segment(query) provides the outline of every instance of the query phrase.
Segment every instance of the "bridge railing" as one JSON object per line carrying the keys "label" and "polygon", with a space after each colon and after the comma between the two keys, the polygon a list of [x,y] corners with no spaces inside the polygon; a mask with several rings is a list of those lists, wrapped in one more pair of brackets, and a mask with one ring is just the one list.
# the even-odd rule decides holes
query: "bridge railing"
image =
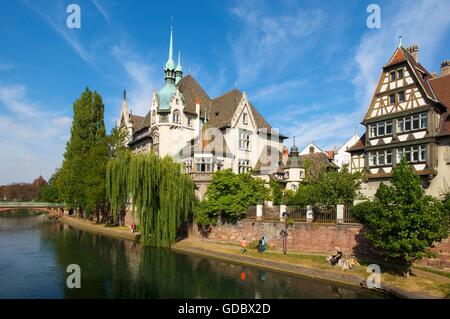
{"label": "bridge railing", "polygon": [[6,207],[4,208],[11,207],[25,207],[23,208],[32,207],[36,208],[39,207],[43,207],[47,208],[49,207],[62,208],[65,206],[64,203],[58,203],[38,202],[22,202],[16,201],[18,202],[12,201],[0,201],[0,207]]}

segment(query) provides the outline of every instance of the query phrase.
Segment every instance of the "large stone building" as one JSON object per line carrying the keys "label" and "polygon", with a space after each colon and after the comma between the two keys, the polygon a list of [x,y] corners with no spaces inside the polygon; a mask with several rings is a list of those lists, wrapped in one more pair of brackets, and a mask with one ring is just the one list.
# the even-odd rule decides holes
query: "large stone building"
{"label": "large stone building", "polygon": [[236,88],[216,98],[211,98],[194,78],[192,75],[184,76],[179,53],[177,66],[173,60],[172,30],[170,36],[169,56],[164,69],[164,86],[158,91],[154,91],[150,103],[148,113],[144,116],[133,115],[128,110],[126,98],[124,97],[120,119],[120,125],[128,130],[128,145],[134,153],[153,151],[161,156],[169,155],[176,160],[184,163],[186,173],[191,174],[199,189],[198,195],[202,196],[211,178],[211,173],[218,170],[230,168],[236,173],[241,173],[256,169],[260,177],[266,177],[277,171],[281,160],[282,143],[285,137],[272,127],[255,108],[249,100],[247,94]]}
{"label": "large stone building", "polygon": [[421,177],[422,184],[427,193],[438,197],[450,187],[450,118],[449,112],[450,104],[450,61],[443,61],[440,74],[431,74],[424,66],[419,63],[419,51],[416,45],[406,48],[400,44],[388,62],[383,68],[371,102],[362,123],[366,128],[366,133],[348,150],[351,154],[351,160],[350,167],[352,171],[360,171],[364,173],[364,193],[369,197],[374,195],[380,183],[389,183],[392,177],[392,170],[404,156],[412,166],[416,174]]}

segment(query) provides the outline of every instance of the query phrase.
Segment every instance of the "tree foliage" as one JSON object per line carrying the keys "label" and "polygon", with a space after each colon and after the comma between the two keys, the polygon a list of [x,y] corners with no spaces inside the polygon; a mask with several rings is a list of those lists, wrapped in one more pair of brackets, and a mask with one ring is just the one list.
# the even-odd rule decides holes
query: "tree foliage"
{"label": "tree foliage", "polygon": [[306,182],[300,184],[297,190],[294,194],[287,196],[286,203],[290,205],[306,206],[307,205],[328,205],[332,206],[340,204],[351,205],[355,199],[359,196],[359,191],[361,184],[360,174],[356,173],[350,173],[345,166],[341,171],[322,169],[315,175],[310,175]]}
{"label": "tree foliage", "polygon": [[76,208],[83,216],[90,217],[94,213],[98,214],[100,210],[105,210],[105,183],[106,165],[108,158],[108,146],[104,121],[104,107],[101,96],[96,92],[91,92],[87,87],[79,99],[76,100],[73,106],[73,120],[71,130],[71,135],[67,145],[62,166],[58,176],[59,194],[69,208]]}
{"label": "tree foliage", "polygon": [[110,160],[107,166],[106,192],[113,214],[116,219],[124,214],[128,201],[132,202],[133,211],[138,217],[141,234],[141,242],[145,245],[168,246],[175,241],[177,231],[182,222],[187,220],[188,215],[192,210],[194,199],[194,185],[190,177],[182,173],[182,165],[174,162],[170,157],[160,158],[153,153],[133,155],[123,151],[117,158]]}
{"label": "tree foliage", "polygon": [[196,210],[196,222],[201,225],[216,224],[219,215],[226,220],[235,221],[245,215],[247,210],[250,205],[254,205],[263,200],[269,197],[269,193],[262,180],[258,178],[253,178],[250,173],[242,174],[235,174],[229,169],[218,171],[213,173],[212,181],[209,185],[205,195],[205,199],[198,204]]}
{"label": "tree foliage", "polygon": [[380,184],[373,201],[364,202],[355,206],[353,210],[354,215],[370,230],[365,235],[373,244],[377,248],[383,250],[388,258],[399,261],[409,267],[412,262],[426,256],[431,256],[429,248],[435,242],[448,237],[450,211],[438,200],[425,194],[421,186],[419,177],[415,175],[404,158],[399,165],[394,168],[392,186]]}

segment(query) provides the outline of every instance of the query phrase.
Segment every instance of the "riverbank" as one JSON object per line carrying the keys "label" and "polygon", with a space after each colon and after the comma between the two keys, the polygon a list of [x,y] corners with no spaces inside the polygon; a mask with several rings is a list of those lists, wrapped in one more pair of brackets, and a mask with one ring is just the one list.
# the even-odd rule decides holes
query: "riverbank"
{"label": "riverbank", "polygon": [[[332,266],[325,260],[326,256],[318,254],[304,254],[296,252],[289,252],[285,255],[279,252],[268,250],[262,254],[250,249],[245,255],[241,253],[238,245],[226,243],[220,243],[188,238],[173,244],[171,249],[181,253],[195,254],[227,261],[294,275],[358,286],[364,284],[368,275],[366,271],[367,264],[363,263],[356,269],[344,271]],[[382,271],[381,279],[382,287],[380,292],[387,293],[400,298],[448,298],[450,294],[450,277],[434,273],[430,270],[419,269],[413,266],[413,274],[408,278]],[[50,217],[55,217],[60,221],[79,229],[112,237],[134,241],[138,241],[140,233],[133,233],[125,227],[111,227],[93,222],[65,215],[48,213]]]}
{"label": "riverbank", "polygon": [[111,226],[104,224],[99,224],[95,222],[61,214],[53,213],[48,213],[49,217],[57,218],[58,220],[71,226],[75,228],[99,234],[116,238],[134,241],[138,241],[141,234],[137,232],[133,233],[131,231],[128,227],[124,226]]}
{"label": "riverbank", "polygon": [[[235,263],[240,263],[276,271],[330,281],[359,286],[363,286],[369,274],[366,271],[367,263],[361,263],[361,266],[352,270],[341,271],[338,267],[332,266],[325,260],[326,256],[317,254],[304,254],[293,252],[289,252],[285,255],[279,252],[270,250],[260,254],[254,250],[250,250],[243,254],[241,253],[238,245],[229,244],[190,239],[185,239],[171,246],[174,251],[203,255]],[[424,298],[428,299],[433,298],[447,298],[450,294],[450,278],[419,269],[413,267],[413,274],[408,278],[389,273],[382,270],[381,281],[382,286],[379,292],[388,293],[396,297],[403,298]]]}

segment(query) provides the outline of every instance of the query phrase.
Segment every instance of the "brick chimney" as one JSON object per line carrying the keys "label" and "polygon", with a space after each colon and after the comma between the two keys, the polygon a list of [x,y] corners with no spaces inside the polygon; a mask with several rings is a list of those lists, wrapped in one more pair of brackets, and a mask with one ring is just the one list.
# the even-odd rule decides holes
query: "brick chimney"
{"label": "brick chimney", "polygon": [[446,60],[441,63],[441,75],[439,76],[443,76],[450,75],[450,60]]}
{"label": "brick chimney", "polygon": [[407,48],[407,50],[414,58],[417,63],[419,62],[419,49],[417,45],[411,45],[411,46]]}

